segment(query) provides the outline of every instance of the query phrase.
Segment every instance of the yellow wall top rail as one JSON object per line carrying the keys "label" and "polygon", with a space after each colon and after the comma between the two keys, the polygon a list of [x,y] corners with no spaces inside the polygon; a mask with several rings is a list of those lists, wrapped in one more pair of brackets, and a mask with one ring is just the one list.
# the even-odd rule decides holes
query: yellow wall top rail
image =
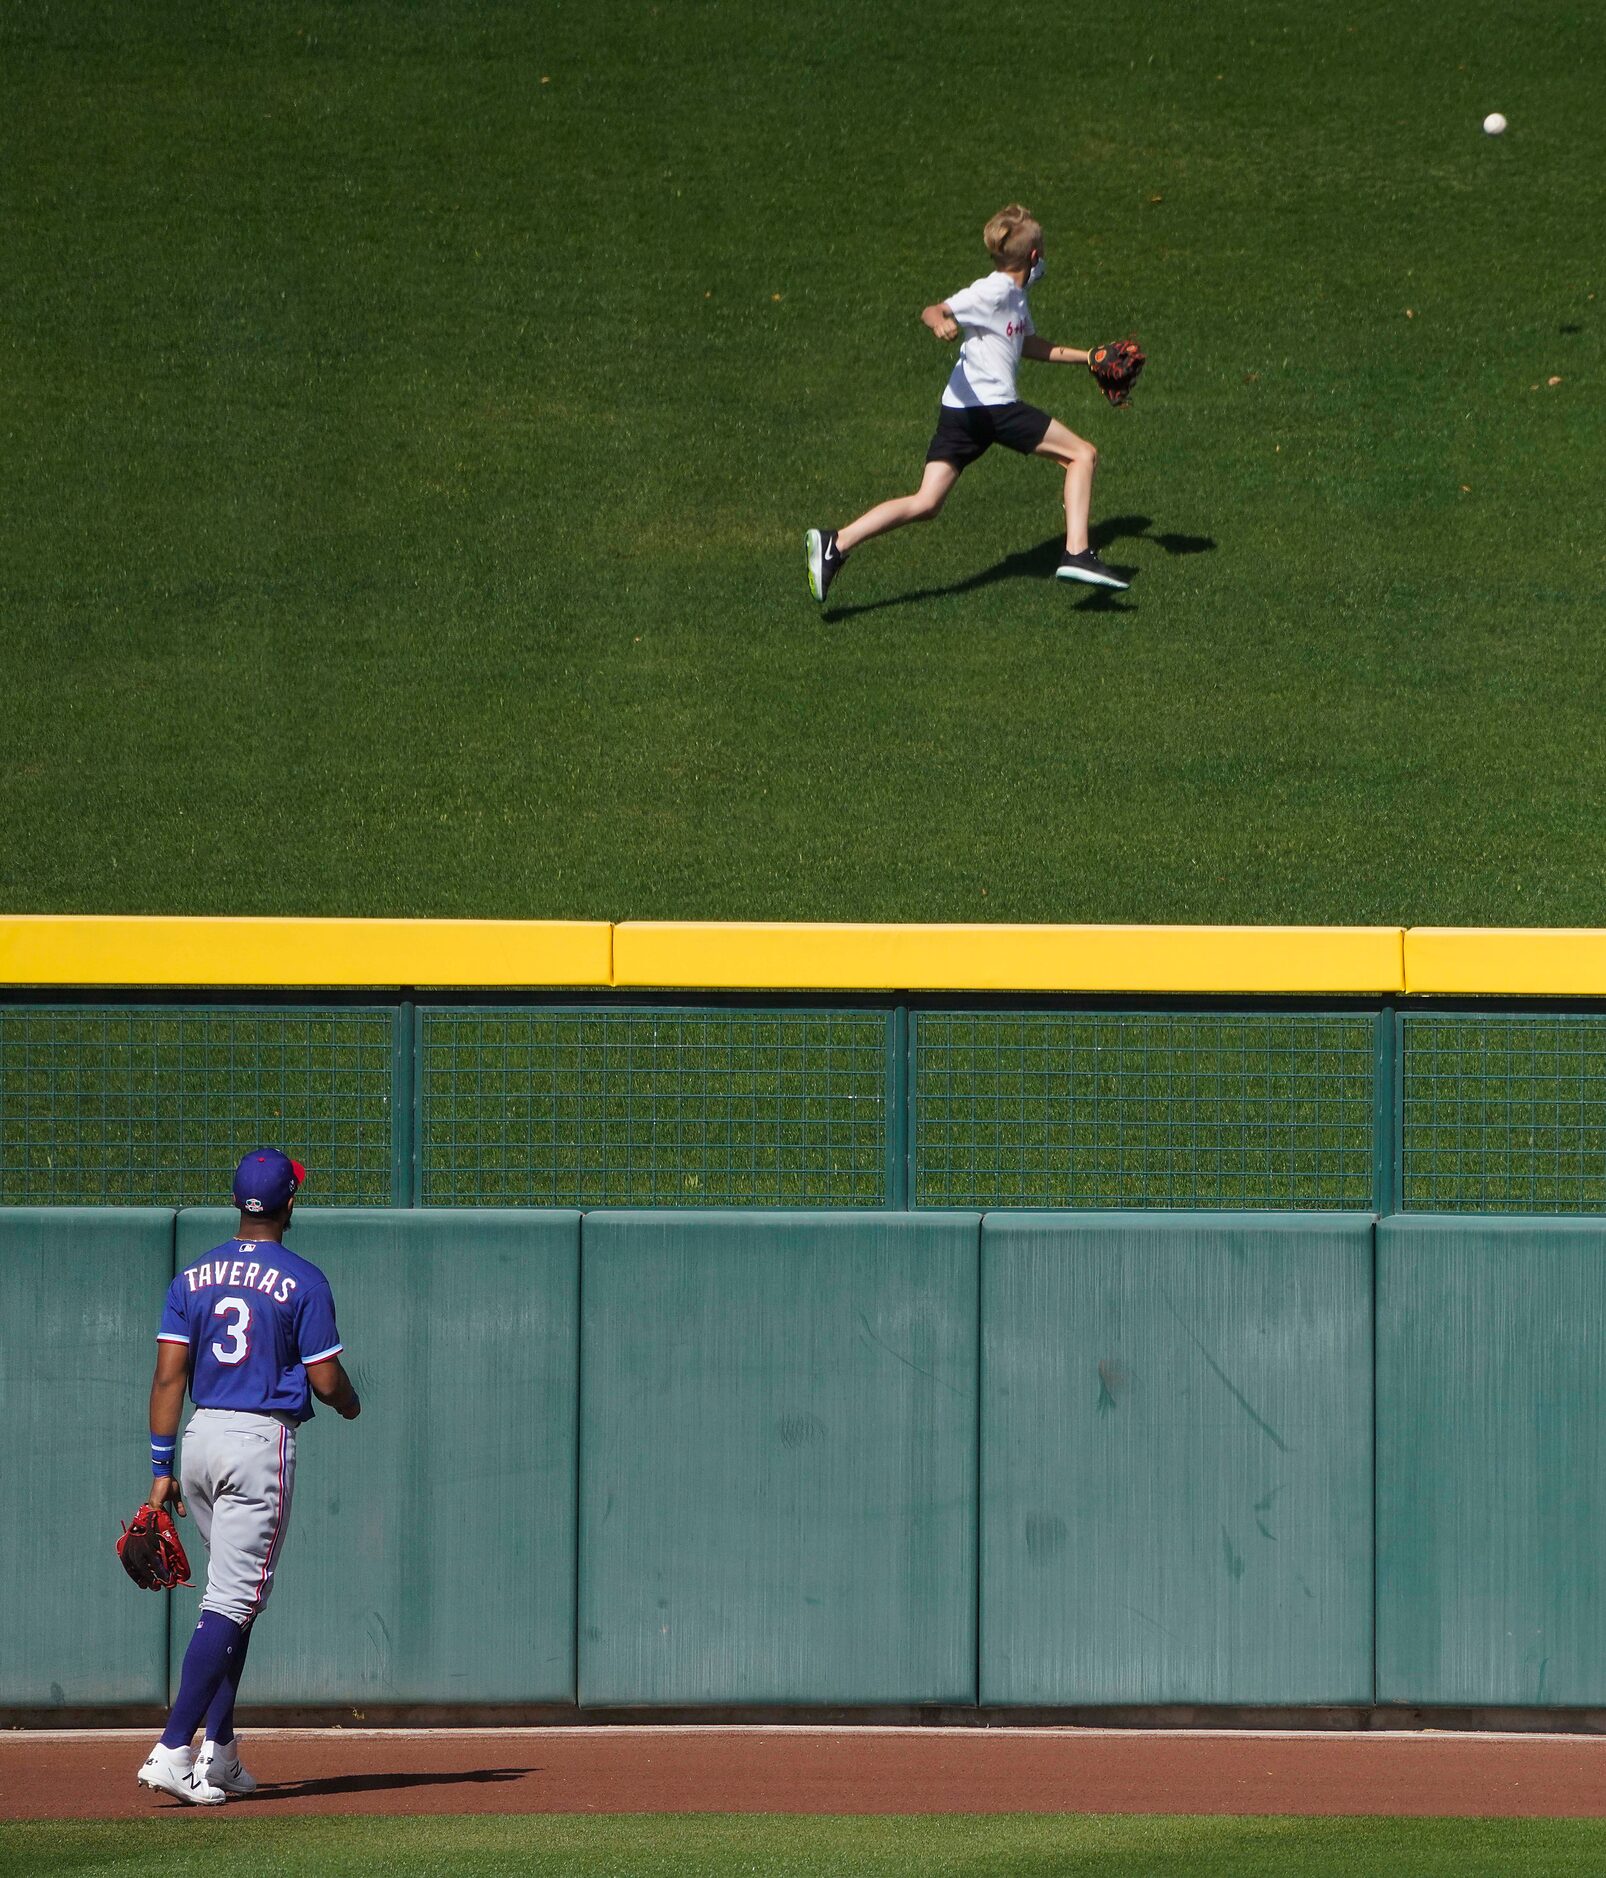
{"label": "yellow wall top rail", "polygon": [[622,922],[614,928],[614,984],[645,987],[907,991],[1206,993],[1372,993],[1403,990],[1402,935],[1399,928],[1297,928],[1275,927],[725,924]]}
{"label": "yellow wall top rail", "polygon": [[204,987],[373,987],[418,985],[486,988],[608,986],[612,977],[612,926],[607,922],[567,922],[374,919],[220,918],[25,915],[0,917],[0,984],[37,986]]}
{"label": "yellow wall top rail", "polygon": [[1427,995],[1606,996],[1606,929],[1461,929],[1409,928],[1404,933],[1405,984],[1409,993]]}
{"label": "yellow wall top rail", "polygon": [[457,988],[610,988],[797,991],[1199,994],[1606,996],[1606,930],[1357,927],[1053,926],[166,917],[107,915],[0,915],[0,985],[20,987]]}

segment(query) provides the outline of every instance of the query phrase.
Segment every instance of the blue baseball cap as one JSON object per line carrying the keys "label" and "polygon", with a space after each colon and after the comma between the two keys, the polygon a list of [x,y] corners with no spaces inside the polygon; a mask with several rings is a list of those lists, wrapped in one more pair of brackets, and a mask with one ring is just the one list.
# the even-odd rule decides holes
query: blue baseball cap
{"label": "blue baseball cap", "polygon": [[254,1214],[276,1214],[296,1193],[307,1177],[304,1166],[274,1148],[260,1148],[247,1153],[239,1163],[233,1180],[233,1196],[235,1203],[242,1211]]}

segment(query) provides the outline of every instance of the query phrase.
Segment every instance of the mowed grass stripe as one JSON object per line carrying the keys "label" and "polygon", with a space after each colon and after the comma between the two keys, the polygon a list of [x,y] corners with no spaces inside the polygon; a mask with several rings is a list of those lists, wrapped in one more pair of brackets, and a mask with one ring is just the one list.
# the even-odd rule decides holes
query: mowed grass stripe
{"label": "mowed grass stripe", "polygon": [[208,1878],[223,1865],[236,1878],[367,1878],[489,1878],[528,1873],[581,1878],[849,1878],[901,1878],[914,1871],[949,1878],[1059,1878],[1141,1872],[1148,1878],[1352,1878],[1355,1873],[1387,1872],[1395,1878],[1573,1878],[1599,1869],[1606,1852],[1606,1826],[1601,1821],[1149,1816],[592,1816],[541,1815],[410,1818],[201,1819],[0,1825],[0,1874],[106,1878],[157,1862],[171,1878]]}

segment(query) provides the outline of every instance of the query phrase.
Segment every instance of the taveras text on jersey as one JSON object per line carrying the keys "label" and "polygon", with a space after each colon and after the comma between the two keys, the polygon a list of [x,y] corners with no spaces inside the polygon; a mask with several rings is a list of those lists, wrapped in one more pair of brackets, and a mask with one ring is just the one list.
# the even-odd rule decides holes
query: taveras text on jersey
{"label": "taveras text on jersey", "polygon": [[206,1261],[182,1273],[190,1294],[214,1286],[257,1290],[272,1297],[278,1303],[287,1303],[298,1282],[294,1277],[283,1276],[276,1266],[238,1259]]}

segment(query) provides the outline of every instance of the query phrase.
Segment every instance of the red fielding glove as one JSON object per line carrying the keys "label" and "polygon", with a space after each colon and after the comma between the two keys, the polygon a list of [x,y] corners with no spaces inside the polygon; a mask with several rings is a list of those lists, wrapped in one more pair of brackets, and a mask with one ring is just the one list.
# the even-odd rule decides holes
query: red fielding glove
{"label": "red fielding glove", "polygon": [[134,1583],[145,1590],[164,1590],[191,1583],[190,1567],[177,1531],[167,1510],[144,1504],[139,1508],[130,1524],[125,1524],[122,1535],[116,1543],[117,1555]]}
{"label": "red fielding glove", "polygon": [[1107,399],[1114,407],[1126,404],[1147,359],[1133,335],[1125,339],[1095,347],[1089,355],[1089,368]]}

